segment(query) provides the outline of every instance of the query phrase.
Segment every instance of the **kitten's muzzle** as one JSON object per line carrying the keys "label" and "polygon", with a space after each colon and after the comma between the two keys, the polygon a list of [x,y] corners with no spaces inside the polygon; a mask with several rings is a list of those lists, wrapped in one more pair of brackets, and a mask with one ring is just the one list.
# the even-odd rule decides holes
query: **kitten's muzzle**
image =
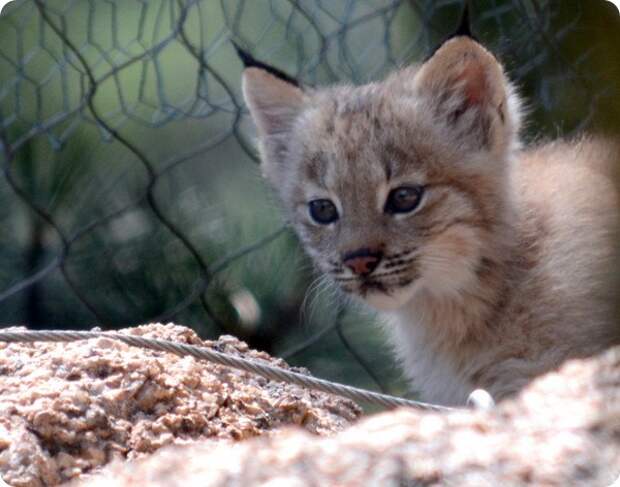
{"label": "kitten's muzzle", "polygon": [[343,264],[348,268],[356,275],[364,276],[373,272],[379,264],[383,256],[382,252],[373,250],[368,248],[362,248],[348,253],[343,256]]}

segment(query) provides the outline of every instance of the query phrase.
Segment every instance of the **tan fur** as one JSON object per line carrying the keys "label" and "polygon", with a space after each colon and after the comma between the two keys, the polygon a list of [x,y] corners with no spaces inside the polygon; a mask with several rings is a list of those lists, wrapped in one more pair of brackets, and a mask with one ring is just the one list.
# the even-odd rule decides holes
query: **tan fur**
{"label": "tan fur", "polygon": [[[486,388],[497,400],[515,392],[535,376],[559,365],[565,358],[590,355],[620,340],[620,332],[613,322],[614,278],[618,268],[618,197],[610,176],[620,157],[620,142],[592,137],[522,149],[517,135],[520,121],[519,102],[496,59],[478,43],[463,37],[448,41],[425,64],[400,70],[384,81],[359,87],[338,86],[305,92],[254,67],[244,72],[244,94],[258,128],[264,173],[279,195],[285,211],[317,266],[349,294],[382,311],[386,328],[413,386],[425,400],[446,404],[462,404],[473,389]],[[421,205],[409,214],[387,214],[383,207],[391,189],[404,185],[421,185],[425,190]],[[372,248],[384,254],[379,266],[368,276],[355,276],[343,263],[343,255],[360,248]],[[309,217],[308,203],[314,199],[330,199],[339,211],[338,221],[320,226]]]}

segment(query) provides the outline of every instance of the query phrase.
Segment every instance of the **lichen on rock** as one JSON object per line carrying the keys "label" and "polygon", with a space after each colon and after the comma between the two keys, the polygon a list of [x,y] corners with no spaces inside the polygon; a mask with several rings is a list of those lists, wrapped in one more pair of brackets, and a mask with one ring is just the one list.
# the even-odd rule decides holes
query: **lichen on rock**
{"label": "lichen on rock", "polygon": [[[446,413],[402,409],[377,414],[355,422],[361,410],[351,402],[209,363],[131,347],[109,338],[64,344],[0,344],[0,475],[12,486],[56,485],[71,479],[73,487],[160,487],[181,486],[222,487],[230,485],[448,486],[557,487],[573,486],[608,487],[620,474],[620,347],[598,357],[567,362],[560,369],[538,378],[516,397],[503,402],[491,411],[462,410]],[[288,368],[284,362],[252,350],[233,337],[222,337],[216,342],[203,342],[189,329],[171,325],[147,325],[122,332],[209,347]]]}
{"label": "lichen on rock", "polygon": [[[68,343],[0,343],[0,476],[12,486],[34,486],[56,485],[97,469],[114,460],[133,460],[154,452],[167,445],[181,445],[203,440],[235,441],[271,433],[275,428],[285,425],[297,425],[314,434],[322,435],[341,430],[361,414],[360,408],[350,401],[287,384],[278,383],[244,372],[188,357],[181,358],[171,354],[132,347],[114,339],[100,338]],[[125,333],[213,348],[220,351],[289,368],[284,361],[254,350],[234,337],[224,336],[216,341],[203,341],[190,329],[173,325],[152,324],[120,331]]]}
{"label": "lichen on rock", "polygon": [[569,361],[561,369],[537,379],[517,397],[499,404],[496,409],[489,411],[460,411],[441,413],[402,409],[370,416],[332,436],[314,437],[297,428],[285,428],[277,434],[228,445],[197,443],[191,446],[166,448],[138,462],[115,462],[99,475],[79,483],[79,487],[119,486],[168,487],[174,485],[210,487],[241,486],[296,486],[317,485],[402,487],[406,486],[445,487],[573,487],[609,487],[620,475],[620,347],[594,359]]}

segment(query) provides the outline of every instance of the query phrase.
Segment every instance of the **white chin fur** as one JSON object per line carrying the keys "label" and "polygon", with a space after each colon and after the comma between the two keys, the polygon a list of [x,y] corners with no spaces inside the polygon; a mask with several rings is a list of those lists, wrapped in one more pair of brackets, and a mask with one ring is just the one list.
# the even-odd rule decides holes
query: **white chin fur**
{"label": "white chin fur", "polygon": [[408,302],[409,302],[415,292],[416,287],[416,283],[399,289],[389,294],[386,294],[379,291],[375,292],[369,292],[363,299],[365,303],[378,310],[383,311],[395,310],[401,308]]}

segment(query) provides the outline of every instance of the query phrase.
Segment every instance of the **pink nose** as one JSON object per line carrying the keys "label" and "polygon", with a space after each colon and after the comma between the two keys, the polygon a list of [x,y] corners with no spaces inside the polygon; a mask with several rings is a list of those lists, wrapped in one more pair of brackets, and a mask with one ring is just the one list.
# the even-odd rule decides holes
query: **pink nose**
{"label": "pink nose", "polygon": [[366,275],[371,273],[378,265],[382,257],[380,252],[374,252],[368,249],[364,248],[345,255],[343,261],[344,265],[348,267],[355,275]]}

